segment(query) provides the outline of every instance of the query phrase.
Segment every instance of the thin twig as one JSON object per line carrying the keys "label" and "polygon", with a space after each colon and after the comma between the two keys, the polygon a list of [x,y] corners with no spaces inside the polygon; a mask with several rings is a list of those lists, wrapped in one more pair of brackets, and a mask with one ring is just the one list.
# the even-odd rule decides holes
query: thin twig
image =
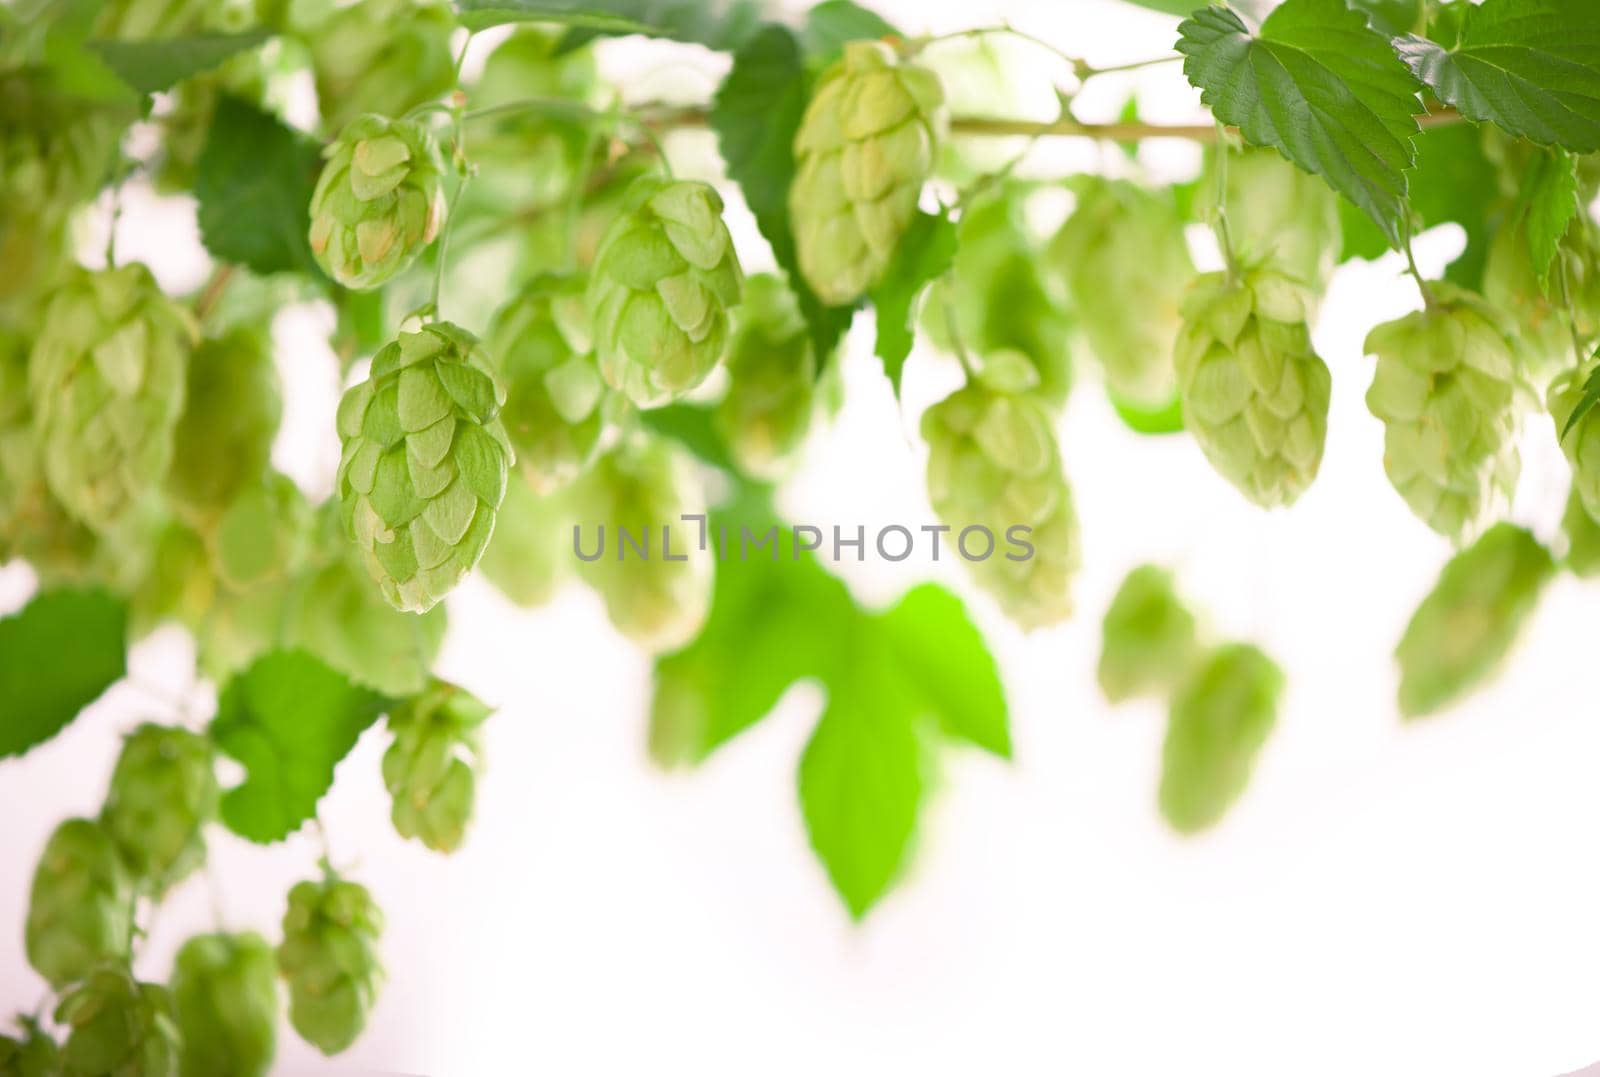
{"label": "thin twig", "polygon": [[220,301],[236,271],[236,267],[230,263],[221,263],[215,267],[194,305],[195,319],[203,323]]}

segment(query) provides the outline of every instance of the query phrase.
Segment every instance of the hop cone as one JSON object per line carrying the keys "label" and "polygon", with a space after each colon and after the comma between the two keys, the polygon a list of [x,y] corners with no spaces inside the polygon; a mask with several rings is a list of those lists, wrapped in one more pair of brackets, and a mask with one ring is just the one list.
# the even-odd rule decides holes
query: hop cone
{"label": "hop cone", "polygon": [[137,982],[125,968],[109,965],[100,967],[63,997],[55,1012],[55,1021],[70,1027],[63,1053],[63,1077],[179,1077],[180,1036],[170,993],[159,985]]}
{"label": "hop cone", "polygon": [[1157,566],[1148,564],[1134,568],[1122,582],[1105,615],[1102,631],[1102,649],[1098,666],[1098,681],[1106,698],[1114,704],[1142,694],[1164,691],[1184,677],[1196,647],[1196,620],[1176,593],[1172,573]]}
{"label": "hop cone", "polygon": [[479,570],[509,601],[526,608],[536,608],[551,598],[573,560],[571,541],[570,497],[568,489],[548,497],[535,494],[525,482],[509,481],[505,499],[497,516],[495,537],[480,563]]}
{"label": "hop cone", "polygon": [[40,226],[61,221],[71,209],[92,197],[111,172],[124,120],[108,109],[90,107],[54,82],[40,69],[21,68],[0,73],[0,97],[7,105],[0,113],[0,192],[4,197],[4,210],[0,212],[0,233],[16,228],[41,238],[45,233]]}
{"label": "hop cone", "polygon": [[0,1077],[59,1077],[61,1070],[61,1054],[58,1046],[32,1018],[23,1017],[18,1019],[23,1034],[21,1039],[0,1035]]}
{"label": "hop cone", "polygon": [[608,393],[593,355],[588,320],[580,289],[568,281],[544,277],[496,313],[486,338],[489,353],[497,362],[507,396],[500,415],[526,483],[538,494],[548,494],[568,484],[594,459],[604,427],[604,406]]}
{"label": "hop cone", "polygon": [[312,524],[310,506],[294,482],[282,474],[274,473],[242,491],[221,515],[213,532],[211,555],[220,582],[237,591],[246,591],[283,579],[302,565]]}
{"label": "hop cone", "polygon": [[781,475],[787,462],[807,436],[813,415],[817,366],[814,349],[794,296],[777,276],[762,274],[749,278],[727,363],[730,386],[713,413],[713,423],[741,469],[752,476],[774,479]]}
{"label": "hop cone", "polygon": [[675,181],[652,175],[635,180],[602,242],[588,282],[586,300],[595,330],[599,367],[606,381],[641,408],[661,405],[699,385],[722,357],[727,343],[730,309],[740,302],[742,274],[729,232],[721,217],[723,201],[710,185],[693,181]]}
{"label": "hop cone", "polygon": [[1559,441],[1573,471],[1573,493],[1592,517],[1600,521],[1600,416],[1592,407],[1567,431],[1567,424],[1584,394],[1584,387],[1592,368],[1575,368],[1561,375],[1551,384],[1548,396],[1548,406]]}
{"label": "hop cone", "polygon": [[182,1043],[181,1077],[265,1077],[275,1054],[278,1005],[277,964],[272,947],[257,933],[196,935],[188,940],[178,952],[170,981]]}
{"label": "hop cone", "polygon": [[393,799],[392,822],[403,837],[417,839],[433,851],[452,852],[461,844],[474,807],[475,764],[481,757],[478,729],[492,710],[463,689],[436,679],[424,692],[405,701],[390,712],[388,723],[395,738],[382,761],[383,780]]}
{"label": "hop cone", "polygon": [[218,584],[203,536],[177,521],[169,521],[159,532],[146,573],[128,597],[131,632],[135,639],[143,636],[171,619],[198,632],[217,598]]}
{"label": "hop cone", "polygon": [[374,358],[368,379],[349,390],[339,405],[338,428],[344,445],[336,483],[345,523],[365,557],[368,570],[395,609],[426,612],[457,584],[478,561],[493,531],[495,514],[504,495],[511,451],[498,416],[502,397],[485,356],[472,336],[450,323],[435,323],[386,345]]}
{"label": "hop cone", "polygon": [[214,772],[211,746],[205,738],[181,728],[144,723],[126,737],[112,776],[100,821],[135,876],[157,896],[201,864],[206,856],[202,827],[216,815],[219,792]]}
{"label": "hop cone", "polygon": [[1600,574],[1600,525],[1588,512],[1575,488],[1569,495],[1562,521],[1562,529],[1567,541],[1566,565],[1578,578],[1588,579]]}
{"label": "hop cone", "polygon": [[110,836],[97,824],[87,819],[72,819],[60,824],[51,836],[41,856],[33,878],[25,931],[28,962],[56,988],[86,976],[97,964],[126,957],[133,919],[133,886]]}
{"label": "hop cone", "polygon": [[1169,192],[1149,190],[1128,181],[1085,176],[1076,180],[1077,205],[1050,245],[1047,257],[1064,279],[1085,338],[1102,367],[1108,387],[1118,397],[1144,408],[1168,405],[1176,389],[1171,358],[1181,322],[1180,308],[1194,272],[1183,233],[1184,224]]}
{"label": "hop cone", "polygon": [[1331,381],[1326,365],[1313,353],[1305,321],[1310,294],[1292,280],[1269,271],[1254,271],[1230,281],[1225,273],[1208,274],[1198,279],[1183,308],[1185,320],[1173,353],[1186,424],[1215,469],[1257,504],[1267,508],[1291,504],[1314,480],[1323,454]]}
{"label": "hop cone", "polygon": [[1553,558],[1525,529],[1500,522],[1447,562],[1435,585],[1414,614],[1395,652],[1400,668],[1399,707],[1407,718],[1429,715],[1453,703],[1491,676],[1507,655],[1555,569]]}
{"label": "hop cone", "polygon": [[1484,268],[1483,293],[1490,305],[1505,313],[1516,327],[1527,377],[1537,391],[1574,360],[1573,321],[1561,296],[1564,285],[1571,300],[1578,335],[1586,340],[1600,330],[1600,231],[1585,212],[1574,217],[1542,284],[1532,261],[1526,219],[1499,229],[1490,244]]}
{"label": "hop cone", "polygon": [[455,67],[450,40],[456,24],[448,4],[434,0],[360,0],[300,29],[309,46],[324,129],[337,132],[364,113],[398,116],[417,105],[442,96],[456,86]]}
{"label": "hop cone", "polygon": [[79,271],[51,297],[29,362],[29,386],[35,426],[49,488],[71,513],[98,531],[114,531],[128,522],[143,499],[159,487],[171,458],[174,429],[183,408],[186,368],[196,331],[186,311],[163,296],[147,269],[137,264],[99,272]]}
{"label": "hop cone", "polygon": [[436,140],[422,124],[368,113],[350,122],[324,151],[325,162],[310,202],[310,245],[317,262],[334,280],[349,288],[361,290],[376,288],[407,268],[440,231],[446,211],[442,181],[443,169]]}
{"label": "hop cone", "polygon": [[1508,504],[1521,468],[1515,438],[1526,387],[1519,372],[1518,345],[1508,326],[1494,309],[1471,294],[1442,283],[1434,283],[1437,305],[1374,328],[1366,338],[1365,351],[1378,357],[1374,378],[1366,396],[1369,411],[1386,423],[1384,467],[1392,483],[1416,515],[1436,531],[1458,543],[1468,540]]}
{"label": "hop cone", "polygon": [[[1319,177],[1301,170],[1270,149],[1227,150],[1224,203],[1231,247],[1243,264],[1266,268],[1293,279],[1318,295],[1324,290],[1341,252],[1342,234],[1337,194]],[[1210,176],[1199,187],[1196,209],[1207,217],[1217,210],[1217,184]],[[1214,154],[1209,168],[1217,168]]]}
{"label": "hop cone", "polygon": [[1215,824],[1245,790],[1255,759],[1274,726],[1285,679],[1279,667],[1255,646],[1229,643],[1211,651],[1178,690],[1171,703],[1164,746],[1159,798],[1161,811],[1171,825],[1182,833],[1194,833]]}
{"label": "hop cone", "polygon": [[922,186],[932,172],[945,123],[943,91],[936,76],[915,64],[899,62],[891,48],[879,41],[846,42],[843,55],[819,77],[792,144],[797,168],[788,196],[799,266],[806,283],[826,304],[849,304],[879,283],[915,213]]}
{"label": "hop cone", "polygon": [[289,893],[277,963],[289,987],[291,1025],[307,1041],[328,1056],[346,1049],[362,1032],[383,975],[375,946],[383,928],[383,916],[366,888],[356,883],[331,877],[322,881],[306,881],[296,884]]}
{"label": "hop cone", "polygon": [[195,527],[211,523],[246,487],[259,482],[267,470],[272,442],[278,427],[282,409],[280,388],[266,333],[241,328],[201,343],[188,366],[184,409],[174,432],[174,451],[165,486],[175,508]]}
{"label": "hop cone", "polygon": [[[578,561],[578,574],[601,595],[612,624],[641,646],[656,651],[669,651],[685,643],[699,631],[709,611],[712,580],[710,554],[699,551],[700,530],[697,524],[681,522],[680,516],[705,513],[704,495],[689,460],[668,442],[636,438],[604,454],[574,490],[575,543],[586,557],[594,552],[598,536],[604,547],[599,558]],[[669,528],[671,561],[663,544],[663,527]],[[647,545],[647,556],[641,556],[633,544]],[[630,545],[621,541],[625,529]]]}
{"label": "hop cone", "polygon": [[[930,450],[927,479],[932,508],[950,527],[955,541],[966,528],[987,528],[994,538],[994,549],[986,559],[967,561],[980,583],[991,592],[1011,619],[1026,629],[1060,622],[1071,614],[1070,582],[1081,560],[1077,521],[1047,408],[1028,392],[1038,384],[1033,367],[1018,353],[1000,352],[988,359],[977,380],[925,411],[920,428]],[[1007,540],[1009,531],[1020,526],[1031,528],[1032,555],[1024,559]],[[968,541],[975,557],[984,547],[975,536]]]}

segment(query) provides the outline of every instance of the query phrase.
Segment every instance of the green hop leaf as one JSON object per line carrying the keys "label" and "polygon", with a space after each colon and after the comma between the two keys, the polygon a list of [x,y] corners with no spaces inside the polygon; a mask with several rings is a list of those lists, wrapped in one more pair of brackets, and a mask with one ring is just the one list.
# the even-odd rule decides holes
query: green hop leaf
{"label": "green hop leaf", "polygon": [[[1268,269],[1294,279],[1315,294],[1321,295],[1338,261],[1343,242],[1338,197],[1327,185],[1270,150],[1247,148],[1243,150],[1227,150],[1224,207],[1232,250],[1244,265]],[[1207,218],[1217,211],[1216,156],[1214,151],[1198,191],[1196,211]]]}
{"label": "green hop leaf", "polygon": [[140,1077],[179,1077],[180,1037],[171,996],[165,987],[136,981],[124,967],[109,965],[94,970],[87,978],[63,996],[55,1012],[55,1021],[70,1028],[62,1055],[64,1077],[102,1077],[106,1075],[136,1074]]}
{"label": "green hop leaf", "polygon": [[182,728],[144,723],[126,737],[112,775],[101,817],[102,826],[143,888],[156,898],[204,862],[206,852],[202,828],[216,817],[219,795],[209,740]]}
{"label": "green hop leaf", "polygon": [[744,303],[736,319],[734,338],[726,364],[729,376],[728,390],[713,412],[713,424],[742,473],[773,480],[781,476],[809,432],[815,405],[818,365],[810,336],[795,297],[778,276],[761,273],[747,280]]}
{"label": "green hop leaf", "polygon": [[933,170],[946,122],[943,91],[935,75],[923,67],[898,61],[892,49],[879,41],[847,41],[842,56],[818,78],[792,145],[798,168],[789,191],[789,207],[799,265],[806,283],[826,304],[849,304],[879,283],[916,211],[921,188]]}
{"label": "green hop leaf", "polygon": [[272,947],[257,932],[203,934],[191,937],[178,952],[170,982],[182,1044],[180,1070],[182,1077],[266,1077],[275,1053],[278,1006],[277,965]]}
{"label": "green hop leaf", "polygon": [[391,818],[401,836],[420,840],[427,848],[447,853],[459,848],[473,812],[477,768],[482,752],[478,728],[493,710],[459,687],[436,679],[421,693],[405,701],[390,711],[388,725],[395,738],[382,759],[383,780],[393,799]]}
{"label": "green hop leaf", "polygon": [[69,819],[58,826],[49,839],[33,875],[24,936],[28,962],[56,989],[87,976],[100,963],[124,958],[128,951],[133,923],[134,885],[120,859],[115,843],[101,826],[87,819]]}
{"label": "green hop leaf", "polygon": [[1425,597],[1409,623],[1395,653],[1400,669],[1399,704],[1403,717],[1415,718],[1432,714],[1457,701],[1493,675],[1511,649],[1556,568],[1552,556],[1527,530],[1500,522],[1446,563],[1432,591]]}
{"label": "green hop leaf", "polygon": [[[455,87],[455,65],[450,39],[456,24],[450,5],[440,0],[363,0],[347,6],[296,4],[291,7],[291,29],[309,45],[323,125],[329,131],[341,130],[365,112],[397,117],[417,105],[438,98]],[[296,17],[309,8],[313,16],[302,21]]]}
{"label": "green hop leaf", "polygon": [[337,1054],[354,1042],[364,1027],[383,977],[376,946],[383,929],[383,915],[365,886],[329,875],[321,881],[301,881],[290,890],[283,925],[283,939],[278,949],[278,963],[289,989],[291,1024],[302,1037],[326,1055]]}
{"label": "green hop leaf", "polygon": [[189,363],[184,409],[174,432],[174,451],[165,486],[175,508],[196,528],[212,522],[246,487],[258,482],[267,470],[272,443],[283,410],[280,389],[267,334],[257,330],[239,329],[201,343]]}
{"label": "green hop leaf", "polygon": [[126,673],[127,612],[122,603],[99,590],[45,590],[35,596],[20,612],[0,619],[0,698],[6,701],[6,720],[0,724],[0,758],[21,754],[54,736]]}
{"label": "green hop leaf", "polygon": [[1153,564],[1138,565],[1126,576],[1105,614],[1102,629],[1102,648],[1098,666],[1098,681],[1107,700],[1116,704],[1142,694],[1166,691],[1183,678],[1196,654],[1196,620],[1176,592],[1172,573]]}
{"label": "green hop leaf", "polygon": [[40,1026],[36,1020],[26,1016],[18,1018],[22,1039],[0,1035],[0,1073],[8,1077],[57,1077],[61,1072],[60,1048]]}
{"label": "green hop leaf", "polygon": [[311,507],[294,482],[282,474],[272,473],[264,480],[242,491],[219,517],[212,541],[212,557],[219,580],[232,589],[243,592],[282,579],[301,566],[312,526]]}

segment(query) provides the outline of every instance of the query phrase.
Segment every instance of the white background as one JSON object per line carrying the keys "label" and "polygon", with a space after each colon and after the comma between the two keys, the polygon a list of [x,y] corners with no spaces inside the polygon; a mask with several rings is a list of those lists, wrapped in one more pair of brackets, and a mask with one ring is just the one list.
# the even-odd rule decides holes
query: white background
{"label": "white background", "polygon": [[[1381,473],[1381,427],[1361,403],[1372,369],[1359,344],[1370,325],[1418,305],[1394,258],[1342,270],[1324,307],[1315,342],[1335,375],[1326,457],[1318,483],[1289,513],[1250,508],[1183,438],[1141,439],[1118,424],[1081,360],[1079,384],[1059,430],[1085,533],[1077,619],[1023,638],[949,564],[843,566],[864,599],[887,602],[914,578],[940,577],[966,593],[1001,660],[1011,702],[1016,762],[950,750],[907,878],[861,927],[851,925],[807,846],[794,793],[794,769],[819,703],[807,688],[695,773],[660,774],[643,754],[649,661],[614,634],[591,594],[571,588],[541,612],[518,612],[476,579],[457,594],[440,671],[502,707],[489,726],[477,821],[466,848],[447,860],[393,835],[377,767],[385,735],[374,728],[342,765],[322,810],[335,861],[374,889],[390,920],[383,947],[390,975],[363,1040],[328,1063],[283,1029],[282,1073],[402,1072],[460,1077],[531,1072],[1281,1074],[1557,1074],[1600,1059],[1600,782],[1600,735],[1592,705],[1594,592],[1566,577],[1550,589],[1513,664],[1491,686],[1448,714],[1405,728],[1396,715],[1391,647],[1449,551],[1408,513]],[[1164,715],[1155,703],[1108,709],[1093,684],[1100,614],[1126,569],[1152,557],[1174,566],[1216,638],[1255,639],[1288,669],[1290,693],[1247,795],[1213,833],[1183,841],[1163,826],[1153,804]],[[0,769],[0,1007],[33,1008],[44,988],[22,959],[21,930],[31,866],[49,830],[65,815],[97,811],[121,730],[173,711],[156,696],[185,688],[186,643],[170,631],[140,647],[133,666],[145,686],[121,685],[53,742]],[[947,362],[919,354],[909,367],[904,415],[870,356],[870,319],[860,318],[847,347],[848,405],[784,497],[792,517],[825,525],[932,521],[922,491],[915,413],[954,381]],[[184,937],[222,922],[276,936],[286,887],[311,872],[320,847],[308,834],[262,849],[214,832],[212,873],[185,883],[156,916],[138,971],[161,978]],[[1175,21],[1102,2],[970,4],[901,1],[877,5],[909,31],[1013,22],[1099,64],[1147,58],[1170,45]],[[335,374],[322,342],[329,315],[309,309],[279,319],[279,356],[292,400],[276,457],[315,493],[327,489]],[[123,257],[149,257],[173,290],[203,279],[189,206],[131,194],[120,238]],[[1529,427],[1516,518],[1552,538],[1567,480],[1547,420]],[[1108,119],[1138,84],[1146,119],[1187,121],[1196,107],[1175,66],[1091,86],[1079,113]],[[705,93],[721,69],[693,49],[624,41],[607,47],[608,69]],[[1043,151],[1051,167],[1117,159],[1102,148],[1061,143]],[[1194,169],[1192,148],[1151,146],[1146,159],[1158,176]],[[0,609],[20,606],[31,585],[25,569],[0,570]],[[1423,267],[1436,271],[1461,242],[1446,229],[1421,243]],[[691,171],[709,143],[692,134],[673,141]],[[735,204],[740,242],[755,235]]]}

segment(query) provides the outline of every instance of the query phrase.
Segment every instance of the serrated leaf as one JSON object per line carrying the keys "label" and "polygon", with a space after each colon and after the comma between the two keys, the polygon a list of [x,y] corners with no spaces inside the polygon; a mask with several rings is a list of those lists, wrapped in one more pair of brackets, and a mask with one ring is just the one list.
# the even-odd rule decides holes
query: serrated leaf
{"label": "serrated leaf", "polygon": [[[1584,385],[1583,394],[1563,427],[1559,440],[1564,440],[1576,424],[1584,418],[1600,401],[1600,366],[1597,366],[1588,376]],[[1592,359],[1600,360],[1600,349],[1597,349]]]}
{"label": "serrated leaf", "polygon": [[1372,26],[1383,34],[1393,37],[1416,30],[1423,17],[1424,7],[1422,0],[1351,0],[1352,6],[1367,15]]}
{"label": "serrated leaf", "polygon": [[712,421],[712,409],[698,405],[679,403],[640,412],[639,419],[646,428],[680,443],[702,462],[730,473],[737,473],[739,470],[722,438],[717,432]]}
{"label": "serrated leaf", "polygon": [[871,295],[877,322],[876,353],[882,362],[898,399],[904,365],[914,342],[914,319],[916,302],[926,287],[950,268],[958,243],[957,227],[945,211],[934,214],[919,212],[900,239],[893,258],[883,278]]}
{"label": "serrated leaf", "polygon": [[1010,758],[1012,746],[1003,691],[995,662],[959,598],[941,587],[923,584],[908,592],[877,620],[896,663],[927,698],[939,701],[938,716],[946,735],[969,742],[1001,758]]}
{"label": "serrated leaf", "polygon": [[1523,213],[1532,264],[1541,292],[1549,296],[1551,270],[1562,239],[1580,208],[1576,160],[1564,150],[1557,148],[1548,153],[1539,155],[1524,183],[1525,208]]}
{"label": "serrated leaf", "polygon": [[1464,5],[1457,40],[1447,45],[1409,34],[1394,43],[1402,59],[1440,100],[1454,106],[1471,121],[1493,123],[1511,134],[1547,146],[1560,146],[1581,154],[1600,150],[1600,24],[1592,0],[1488,0],[1479,6]]}
{"label": "serrated leaf", "polygon": [[261,45],[272,36],[268,30],[256,29],[235,33],[206,33],[173,38],[130,40],[91,40],[87,46],[127,83],[140,93],[162,92],[183,80],[214,68],[230,57]]}
{"label": "serrated leaf", "polygon": [[849,41],[902,36],[897,29],[877,14],[849,0],[825,0],[807,13],[801,39],[805,52],[815,66],[823,66],[832,61]]}
{"label": "serrated leaf", "polygon": [[275,651],[264,655],[226,684],[209,731],[220,750],[240,763],[247,773],[243,783],[223,793],[220,816],[229,829],[250,840],[264,843],[282,840],[315,814],[317,803],[333,782],[334,768],[388,705],[385,697],[354,684],[306,651]]}
{"label": "serrated leaf", "polygon": [[84,709],[125,674],[127,610],[122,601],[96,590],[56,590],[39,593],[19,613],[0,619],[0,758],[18,755],[56,735]]}
{"label": "serrated leaf", "polygon": [[261,274],[292,270],[322,278],[310,251],[308,206],[320,166],[320,149],[312,139],[284,125],[276,118],[237,99],[225,96],[219,102],[198,163],[195,185],[200,230],[205,247],[217,260],[241,264]]}
{"label": "serrated leaf", "polygon": [[1269,15],[1254,36],[1235,12],[1225,7],[1210,7],[1180,24],[1177,50],[1185,55],[1184,72],[1220,121],[1238,126],[1249,144],[1273,147],[1304,170],[1320,175],[1335,189],[1369,214],[1394,246],[1399,244],[1407,185],[1405,171],[1415,159],[1410,137],[1419,129],[1413,115],[1422,109],[1414,80],[1393,53],[1387,38],[1368,27],[1366,17],[1338,0],[1288,0]]}

